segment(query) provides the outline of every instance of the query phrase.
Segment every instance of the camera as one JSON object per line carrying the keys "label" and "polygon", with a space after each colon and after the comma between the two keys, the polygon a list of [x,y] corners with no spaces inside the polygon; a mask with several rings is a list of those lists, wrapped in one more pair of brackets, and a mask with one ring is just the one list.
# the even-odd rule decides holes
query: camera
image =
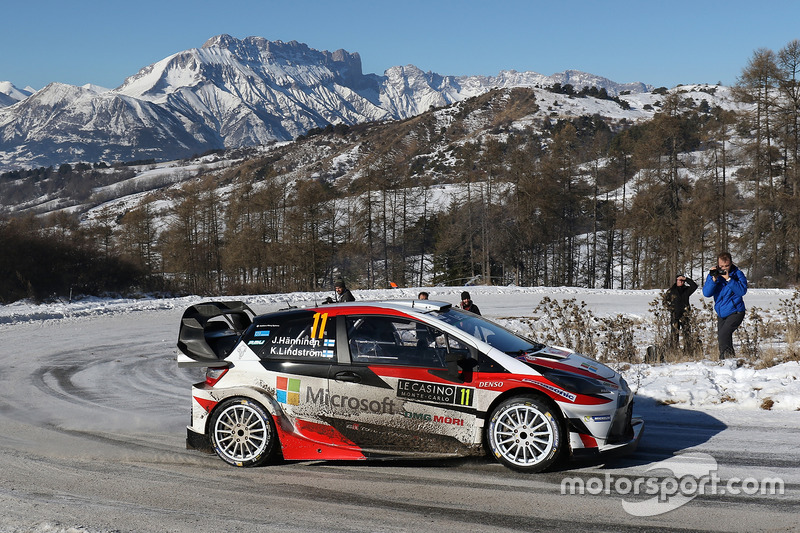
{"label": "camera", "polygon": [[716,267],[710,270],[710,272],[711,276],[715,277],[719,277],[723,276],[727,274],[727,270]]}

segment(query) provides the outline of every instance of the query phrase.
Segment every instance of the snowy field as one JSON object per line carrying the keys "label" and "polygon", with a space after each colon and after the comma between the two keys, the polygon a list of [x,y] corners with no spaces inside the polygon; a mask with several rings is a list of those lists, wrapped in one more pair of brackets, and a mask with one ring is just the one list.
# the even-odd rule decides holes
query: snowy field
{"label": "snowy field", "polygon": [[[621,370],[638,395],[667,404],[716,411],[760,410],[765,397],[773,400],[772,411],[800,411],[800,362],[789,362],[765,369],[757,370],[746,365],[738,367],[735,361],[718,362],[715,354],[707,354],[707,359],[699,362],[654,365],[640,364]],[[431,299],[458,304],[461,291],[467,289],[484,315],[514,329],[525,331],[527,327],[519,319],[532,318],[534,309],[545,296],[558,300],[575,299],[577,303],[585,302],[588,309],[598,317],[621,315],[646,322],[653,319],[648,305],[660,295],[660,290],[618,290],[540,287],[471,287],[408,288],[385,290],[353,290],[359,300],[415,298],[420,289],[428,291]],[[108,299],[90,298],[69,303],[54,303],[38,305],[20,302],[0,307],[0,339],[7,328],[24,323],[46,323],[51,320],[78,322],[100,316],[127,315],[133,320],[145,313],[156,313],[162,311],[180,311],[202,299],[197,296],[167,299]],[[317,304],[333,293],[328,292],[306,293],[235,296],[218,299],[243,300],[259,314],[291,306],[305,307]],[[781,289],[751,289],[744,299],[748,308],[758,307],[766,317],[774,316],[782,299],[789,299],[794,291]],[[702,298],[699,289],[692,297],[691,304],[700,307]],[[639,338],[641,353],[653,339]]]}

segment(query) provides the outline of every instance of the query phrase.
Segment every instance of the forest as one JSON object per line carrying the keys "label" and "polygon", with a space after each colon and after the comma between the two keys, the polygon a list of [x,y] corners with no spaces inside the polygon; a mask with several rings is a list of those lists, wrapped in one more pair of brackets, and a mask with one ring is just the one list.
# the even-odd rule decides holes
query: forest
{"label": "forest", "polygon": [[[122,212],[107,208],[88,221],[75,214],[3,214],[0,218],[0,302],[82,294],[126,294],[161,292],[208,295],[330,290],[334,279],[342,276],[351,288],[436,285],[503,284],[629,289],[669,287],[677,273],[688,273],[700,281],[720,252],[729,250],[754,287],[792,287],[800,280],[800,79],[800,41],[792,41],[779,51],[757,49],[742,70],[732,94],[741,107],[731,110],[684,98],[680,87],[660,90],[659,111],[647,122],[612,121],[598,115],[568,119],[540,119],[521,127],[514,122],[539,108],[534,91],[526,89],[496,90],[449,109],[435,109],[401,122],[318,128],[283,147],[219,173],[208,172],[179,184],[165,183]],[[93,186],[106,185],[96,163],[8,174],[1,176],[2,195],[11,195],[8,183],[31,177],[46,188],[72,186],[78,198],[89,198]],[[548,87],[562,98],[611,98],[603,91]],[[477,135],[466,118],[491,115],[488,126]],[[357,158],[345,172],[331,162],[357,151]]]}

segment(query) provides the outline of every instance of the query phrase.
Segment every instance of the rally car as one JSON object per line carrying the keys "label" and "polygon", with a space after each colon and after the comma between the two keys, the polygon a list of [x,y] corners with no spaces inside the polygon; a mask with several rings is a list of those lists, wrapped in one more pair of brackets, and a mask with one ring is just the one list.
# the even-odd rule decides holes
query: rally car
{"label": "rally car", "polygon": [[538,472],[552,465],[563,453],[572,456],[636,448],[644,423],[632,417],[633,396],[624,379],[609,367],[567,349],[545,346],[516,334],[491,321],[440,301],[396,300],[325,305],[309,308],[294,308],[258,316],[243,302],[208,302],[189,307],[180,320],[178,366],[206,366],[206,379],[192,387],[191,423],[187,429],[187,448],[215,453],[227,463],[242,467],[259,466],[282,456],[284,460],[346,460],[398,457],[453,457],[491,453],[500,463],[520,472]]}

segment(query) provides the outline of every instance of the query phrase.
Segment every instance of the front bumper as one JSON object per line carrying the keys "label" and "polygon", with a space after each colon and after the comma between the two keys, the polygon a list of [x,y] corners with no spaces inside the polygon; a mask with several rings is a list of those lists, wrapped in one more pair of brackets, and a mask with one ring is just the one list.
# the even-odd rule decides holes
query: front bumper
{"label": "front bumper", "polygon": [[606,445],[599,451],[602,453],[607,453],[620,451],[627,453],[633,452],[637,447],[643,433],[644,427],[644,422],[642,418],[632,416],[631,421],[632,437],[628,440],[624,442],[618,442]]}
{"label": "front bumper", "polygon": [[620,455],[625,455],[635,451],[644,432],[644,422],[642,418],[636,417],[632,417],[630,427],[630,438],[623,441],[618,441],[610,444],[606,444],[601,447],[573,449],[572,454],[573,459],[579,460],[601,456],[606,457],[612,457]]}

